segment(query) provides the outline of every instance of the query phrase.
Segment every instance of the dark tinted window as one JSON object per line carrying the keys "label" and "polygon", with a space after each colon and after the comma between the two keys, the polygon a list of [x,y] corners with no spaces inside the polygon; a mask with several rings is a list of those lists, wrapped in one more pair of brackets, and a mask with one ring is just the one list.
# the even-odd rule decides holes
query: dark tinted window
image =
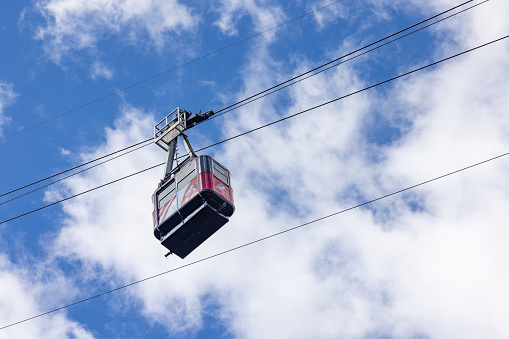
{"label": "dark tinted window", "polygon": [[158,208],[162,207],[175,196],[175,191],[176,193],[175,186],[175,181],[173,180],[165,186],[158,194],[157,196],[158,204]]}
{"label": "dark tinted window", "polygon": [[179,190],[187,184],[196,176],[195,161],[192,161],[189,165],[182,169],[180,171],[176,176],[177,186],[177,190]]}
{"label": "dark tinted window", "polygon": [[226,184],[228,185],[228,172],[225,168],[220,165],[215,161],[214,162],[214,174],[215,176]]}

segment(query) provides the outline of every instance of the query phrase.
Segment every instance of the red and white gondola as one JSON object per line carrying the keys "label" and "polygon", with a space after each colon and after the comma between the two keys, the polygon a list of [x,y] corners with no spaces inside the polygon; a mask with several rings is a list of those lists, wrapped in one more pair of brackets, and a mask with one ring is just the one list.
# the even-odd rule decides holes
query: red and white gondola
{"label": "red and white gondola", "polygon": [[[182,109],[177,109],[156,126],[155,133],[156,144],[168,151],[168,160],[166,165],[165,176],[152,196],[154,236],[171,252],[183,259],[228,222],[234,211],[233,191],[231,186],[230,173],[227,169],[212,158],[206,155],[196,156],[185,134],[183,134],[190,116],[196,121],[196,117],[204,117],[200,113],[192,115]],[[188,151],[189,157],[172,170],[172,166],[177,136],[181,136]],[[168,118],[177,110],[177,116],[168,122]],[[158,128],[164,122],[164,127]]]}

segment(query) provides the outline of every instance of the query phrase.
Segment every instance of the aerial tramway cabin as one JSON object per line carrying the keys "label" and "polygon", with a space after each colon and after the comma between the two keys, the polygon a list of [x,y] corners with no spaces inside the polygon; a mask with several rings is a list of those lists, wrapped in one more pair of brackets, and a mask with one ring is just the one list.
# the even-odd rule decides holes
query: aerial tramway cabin
{"label": "aerial tramway cabin", "polygon": [[[159,129],[156,124],[156,143],[168,151],[168,159],[164,177],[152,197],[153,207],[153,234],[169,251],[168,255],[173,253],[180,257],[184,258],[228,222],[234,211],[233,192],[230,181],[230,172],[223,166],[209,156],[205,155],[197,156],[192,149],[186,135],[182,133],[185,128],[185,119],[191,114],[180,109],[176,109],[179,120],[174,119],[166,122],[165,126],[171,125],[167,128],[163,127]],[[190,155],[173,169],[172,164],[177,136],[181,136]],[[165,142],[162,136],[178,123],[183,125],[182,131],[176,136],[167,137]]]}

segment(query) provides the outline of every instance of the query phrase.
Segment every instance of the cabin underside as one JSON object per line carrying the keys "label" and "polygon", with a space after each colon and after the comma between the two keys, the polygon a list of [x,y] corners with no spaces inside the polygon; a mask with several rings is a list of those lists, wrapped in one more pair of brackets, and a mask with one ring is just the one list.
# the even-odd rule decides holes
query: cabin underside
{"label": "cabin underside", "polygon": [[175,254],[181,258],[184,258],[224,225],[229,221],[229,217],[234,213],[234,207],[213,191],[202,191],[179,210],[158,227],[159,231],[155,236],[160,235],[161,244],[167,248],[170,252]]}

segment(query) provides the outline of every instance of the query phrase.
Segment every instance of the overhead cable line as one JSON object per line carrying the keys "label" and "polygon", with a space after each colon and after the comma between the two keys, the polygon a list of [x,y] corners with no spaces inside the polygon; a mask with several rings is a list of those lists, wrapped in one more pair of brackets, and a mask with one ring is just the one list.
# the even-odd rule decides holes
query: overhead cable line
{"label": "overhead cable line", "polygon": [[313,72],[353,54],[368,48],[378,43],[386,40],[408,30],[453,10],[473,1],[475,0],[470,0],[463,3],[453,7],[447,10],[437,14],[399,31],[362,47],[355,50],[321,65],[301,74],[269,88],[256,94],[242,100],[236,103],[226,107],[214,113],[219,113],[230,108],[238,105],[244,102],[274,89],[290,82]]}
{"label": "overhead cable line", "polygon": [[[486,0],[480,3],[479,3],[441,19],[413,31],[370,49],[369,49],[362,53],[356,55],[347,59],[342,60],[318,71],[310,74],[300,79],[300,77],[307,73],[299,75],[299,79],[289,83],[281,87],[275,86],[275,89],[262,95],[259,95],[263,92],[256,94],[260,96],[254,96],[252,100],[245,99],[242,104],[237,103],[237,105],[229,109],[225,110],[218,114],[213,115],[210,119],[213,119],[255,101],[281,90],[302,81],[335,67],[364,55],[389,44],[413,34],[424,29],[434,25],[459,14],[485,3],[486,3],[490,0]],[[339,59],[344,58],[344,56],[340,58]],[[197,124],[205,122],[203,121]],[[322,65],[320,68],[324,66]]]}
{"label": "overhead cable line", "polygon": [[509,153],[505,153],[491,158],[448,173],[393,192],[357,205],[352,206],[310,221],[258,239],[206,257],[151,276],[107,291],[52,310],[0,327],[1,330],[47,315],[91,300],[103,296],[107,295],[144,282],[185,268],[223,255],[255,244],[284,234],[318,222],[361,207],[387,198],[424,185],[452,175],[501,158],[509,155]]}
{"label": "overhead cable line", "polygon": [[88,190],[69,197],[63,199],[44,206],[33,210],[10,219],[0,222],[0,224],[19,218],[46,208],[63,202],[70,199],[75,198],[79,196],[109,185],[114,183],[128,178],[142,173],[154,168],[158,167],[164,164],[165,163],[162,163],[137,172],[123,177],[104,184]]}
{"label": "overhead cable line", "polygon": [[81,109],[118,94],[135,87],[154,79],[162,76],[170,72],[215,54],[229,48],[249,40],[297,20],[345,0],[337,0],[311,11],[305,13],[299,16],[281,23],[275,26],[269,28],[228,45],[183,63],[135,83],[118,90],[105,95],[57,115],[33,125],[1,138],[0,141],[1,141],[39,126],[63,116]]}
{"label": "overhead cable line", "polygon": [[[19,195],[15,197],[0,203],[0,205],[2,205],[15,200],[22,197],[35,192],[39,190],[57,183],[76,175],[84,172],[96,167],[113,160],[128,154],[137,150],[143,148],[152,144],[153,143],[147,143],[149,144],[142,145],[138,147],[121,154],[109,159],[79,171],[69,175],[61,178],[50,183],[39,187],[35,189]],[[152,141],[152,139],[148,140]]]}
{"label": "overhead cable line", "polygon": [[[509,38],[509,34],[505,36],[470,49],[456,54],[432,63],[383,81],[356,91],[350,93],[320,104],[269,123],[215,143],[197,150],[195,151],[198,152],[207,149],[237,138],[267,127],[297,116],[325,106],[343,99],[365,91],[367,90],[395,80],[436,65],[481,48],[503,40]],[[57,204],[92,191],[144,172],[163,165],[166,163],[161,163],[151,167],[107,183],[61,200],[44,206],[14,217],[1,221],[0,224],[11,221],[35,212]]]}
{"label": "overhead cable line", "polygon": [[[440,13],[418,23],[401,30],[386,37],[378,40],[365,46],[326,63],[274,86],[226,107],[218,111],[210,118],[196,124],[198,125],[236,109],[254,101],[258,100],[266,96],[313,76],[351,60],[384,46],[415,33],[423,29],[450,18],[456,15],[478,6],[489,1],[487,0],[472,6],[411,32],[357,55],[350,58],[334,64],[336,62],[359,51],[363,50],[377,43],[399,34],[411,28],[423,23],[472,1],[471,0]],[[153,140],[152,138],[149,138],[136,144],[115,152],[111,153],[64,171],[26,185],[2,194],[0,196],[1,197],[19,190],[46,180],[93,162],[124,150]],[[312,72],[319,69],[322,69],[314,74]],[[310,74],[302,79],[301,77],[307,74]],[[328,65],[332,65],[326,68],[322,68]]]}
{"label": "overhead cable line", "polygon": [[152,138],[145,140],[132,145],[102,156],[71,168],[52,175],[23,186],[2,194],[0,194],[0,197],[7,195],[20,190],[49,179],[68,172],[78,168],[94,162],[100,160],[128,149],[142,144],[147,142],[148,141],[152,141]]}

